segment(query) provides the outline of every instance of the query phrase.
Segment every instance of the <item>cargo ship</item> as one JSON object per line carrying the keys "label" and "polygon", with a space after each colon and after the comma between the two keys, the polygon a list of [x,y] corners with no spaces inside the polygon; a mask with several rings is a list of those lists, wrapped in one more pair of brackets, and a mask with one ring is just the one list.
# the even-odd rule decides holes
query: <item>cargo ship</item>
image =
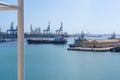
{"label": "cargo ship", "polygon": [[61,36],[57,37],[59,36],[56,37],[52,40],[46,40],[38,39],[40,40],[27,39],[27,43],[30,44],[66,44],[67,43],[67,39],[64,39],[64,36],[62,34]]}
{"label": "cargo ship", "polygon": [[95,40],[89,39],[85,39],[85,35],[83,34],[82,33],[78,39],[75,39],[73,44],[69,44],[69,46],[68,50],[76,50],[91,51],[109,51],[116,52],[120,52],[120,38],[116,38],[114,33],[110,38],[106,39],[93,39]]}

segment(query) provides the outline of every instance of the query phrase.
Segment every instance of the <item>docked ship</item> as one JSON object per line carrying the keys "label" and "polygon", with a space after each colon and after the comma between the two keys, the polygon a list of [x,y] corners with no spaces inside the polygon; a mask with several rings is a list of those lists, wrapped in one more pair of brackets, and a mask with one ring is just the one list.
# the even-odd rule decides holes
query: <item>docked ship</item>
{"label": "docked ship", "polygon": [[69,44],[69,47],[81,47],[82,45],[81,44],[85,41],[87,41],[87,39],[85,39],[85,33],[84,35],[83,31],[78,39],[74,39],[74,43],[73,44]]}
{"label": "docked ship", "polygon": [[45,40],[39,39],[40,40],[27,39],[27,43],[30,44],[66,44],[67,43],[67,39],[65,39],[63,35],[55,37],[53,40],[47,40],[49,39]]}
{"label": "docked ship", "polygon": [[112,52],[120,52],[120,43],[117,43],[119,44],[115,47],[109,50]]}
{"label": "docked ship", "polygon": [[77,39],[75,39],[73,44],[69,44],[69,47],[71,47],[67,49],[72,50],[83,50],[98,51],[107,51],[120,52],[120,46],[116,46],[119,44],[120,44],[120,38],[116,38],[114,33],[110,38],[106,39],[94,39],[96,40],[87,39],[83,36],[85,36],[85,34],[81,34],[81,36]]}

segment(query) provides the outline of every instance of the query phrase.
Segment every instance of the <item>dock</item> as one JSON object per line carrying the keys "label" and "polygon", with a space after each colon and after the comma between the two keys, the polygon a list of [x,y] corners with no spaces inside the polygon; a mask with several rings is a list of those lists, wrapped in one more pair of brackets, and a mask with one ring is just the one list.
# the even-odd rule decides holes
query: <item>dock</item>
{"label": "dock", "polygon": [[109,50],[113,48],[114,47],[110,47],[100,48],[93,48],[81,47],[70,47],[72,48],[68,48],[68,50],[79,51],[89,51],[102,52],[111,51]]}

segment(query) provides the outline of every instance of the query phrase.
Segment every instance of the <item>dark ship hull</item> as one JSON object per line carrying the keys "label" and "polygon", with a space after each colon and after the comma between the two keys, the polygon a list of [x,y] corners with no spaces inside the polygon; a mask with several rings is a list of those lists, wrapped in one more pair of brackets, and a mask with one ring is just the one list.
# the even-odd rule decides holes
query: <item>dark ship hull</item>
{"label": "dark ship hull", "polygon": [[116,47],[109,50],[112,52],[120,52],[120,47]]}
{"label": "dark ship hull", "polygon": [[27,42],[29,44],[66,44],[67,42],[67,40],[56,41],[54,40],[36,40],[28,39]]}
{"label": "dark ship hull", "polygon": [[73,44],[69,44],[69,47],[82,47],[79,45]]}

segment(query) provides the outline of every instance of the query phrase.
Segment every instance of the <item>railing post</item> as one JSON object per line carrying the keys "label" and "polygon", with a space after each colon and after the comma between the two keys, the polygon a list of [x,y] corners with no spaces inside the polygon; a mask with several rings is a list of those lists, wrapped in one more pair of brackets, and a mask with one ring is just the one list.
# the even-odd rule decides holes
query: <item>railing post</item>
{"label": "railing post", "polygon": [[24,15],[23,12],[24,14],[23,10],[24,12],[23,7],[24,7],[23,0],[18,0],[18,8],[17,12],[18,16],[17,14],[18,18],[18,80],[24,80]]}

